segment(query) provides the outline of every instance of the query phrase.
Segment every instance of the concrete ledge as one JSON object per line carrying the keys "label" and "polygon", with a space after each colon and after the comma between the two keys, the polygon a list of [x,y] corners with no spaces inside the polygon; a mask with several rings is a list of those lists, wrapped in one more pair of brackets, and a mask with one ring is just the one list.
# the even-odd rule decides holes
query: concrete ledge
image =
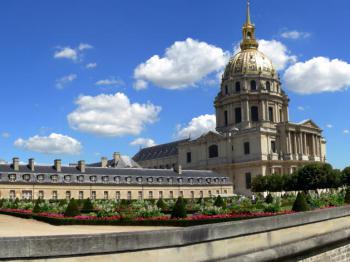
{"label": "concrete ledge", "polygon": [[[193,253],[196,246],[200,250],[207,250],[212,245],[216,250],[221,249],[221,245],[232,245],[232,252],[227,250],[227,246],[223,248],[221,253],[212,251],[212,255],[207,254],[208,260],[231,258],[238,255],[243,259],[247,259],[255,253],[267,259],[287,255],[291,252],[297,251],[293,244],[297,245],[302,252],[313,247],[313,243],[325,243],[337,241],[341,238],[347,239],[350,226],[350,206],[320,210],[309,212],[232,222],[166,230],[140,232],[86,235],[51,236],[0,238],[0,259],[33,259],[92,256],[97,255],[120,254],[128,252],[134,254],[148,251],[149,255],[173,250],[180,253],[191,248]],[[251,249],[240,248],[234,243],[244,243],[244,241],[250,241]],[[339,231],[337,237],[328,235],[334,231]],[[310,226],[310,232],[305,233],[306,239],[300,239]],[[309,244],[301,245],[302,241],[308,241]],[[267,260],[258,260],[255,255],[254,261],[269,261]],[[239,250],[246,250],[245,253],[239,254]],[[199,261],[207,260],[203,256]],[[236,260],[240,261],[253,261],[251,260]],[[319,239],[313,242],[312,238]],[[321,230],[316,230],[319,226]],[[283,235],[283,239],[278,238]]]}

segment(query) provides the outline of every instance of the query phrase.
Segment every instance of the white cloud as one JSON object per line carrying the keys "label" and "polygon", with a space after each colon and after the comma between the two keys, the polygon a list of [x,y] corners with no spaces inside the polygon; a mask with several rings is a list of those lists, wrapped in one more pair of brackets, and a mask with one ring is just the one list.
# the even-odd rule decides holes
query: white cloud
{"label": "white cloud", "polygon": [[296,56],[291,54],[291,53],[286,46],[282,43],[278,41],[274,40],[263,40],[263,39],[258,41],[259,43],[259,50],[265,54],[273,63],[277,71],[278,70],[284,70],[288,64],[297,62],[297,58]]}
{"label": "white cloud", "polygon": [[4,138],[6,138],[6,139],[10,137],[10,133],[6,132],[4,132],[0,135]]}
{"label": "white cloud", "polygon": [[305,111],[305,107],[301,106],[299,106],[296,108],[300,111]]}
{"label": "white cloud", "polygon": [[75,61],[78,61],[82,59],[83,55],[83,51],[89,49],[93,48],[94,47],[90,45],[85,43],[81,43],[78,47],[73,48],[68,46],[64,47],[60,47],[56,48],[58,49],[54,54],[54,58],[59,59],[67,59]]}
{"label": "white cloud", "polygon": [[75,74],[69,74],[69,75],[62,77],[56,80],[56,88],[60,90],[64,89],[66,85],[74,81],[77,77],[77,75]]}
{"label": "white cloud", "polygon": [[111,77],[109,78],[100,80],[95,83],[95,85],[100,86],[119,86],[124,85],[124,83],[121,79],[113,77]]}
{"label": "white cloud", "polygon": [[307,32],[302,32],[295,30],[291,30],[293,31],[286,31],[281,34],[282,37],[288,39],[294,39],[294,40],[298,39],[302,39],[302,38],[304,39],[310,37],[311,34]]}
{"label": "white cloud", "polygon": [[297,93],[306,94],[341,91],[347,89],[350,85],[350,64],[338,59],[329,60],[331,59],[324,57],[316,57],[304,62],[299,62],[289,67],[284,74],[284,78],[288,89]]}
{"label": "white cloud", "polygon": [[71,128],[83,132],[104,136],[139,135],[147,124],[151,124],[157,121],[161,108],[149,102],[145,104],[131,103],[128,97],[124,93],[109,94],[101,94],[97,96],[81,96],[76,101],[78,108],[68,115],[67,119]]}
{"label": "white cloud", "polygon": [[134,146],[151,147],[156,145],[155,141],[153,139],[145,138],[138,138],[136,139],[129,144],[133,146]]}
{"label": "white cloud", "polygon": [[346,134],[350,134],[350,131],[347,129],[346,129],[342,131],[344,132],[342,133]]}
{"label": "white cloud", "polygon": [[15,141],[14,144],[16,147],[27,150],[47,154],[60,154],[75,155],[80,153],[82,149],[81,143],[75,139],[61,134],[52,133],[51,135],[47,136],[38,136],[38,135],[31,137],[26,140],[20,138]]}
{"label": "white cloud", "polygon": [[86,63],[86,68],[89,69],[93,69],[97,67],[97,63],[88,63],[87,65]]}
{"label": "white cloud", "polygon": [[333,126],[332,124],[327,124],[326,127],[330,129],[334,127]]}
{"label": "white cloud", "polygon": [[160,87],[167,89],[183,89],[194,85],[208,75],[214,73],[221,71],[228,61],[230,56],[228,52],[223,51],[222,49],[210,44],[188,38],[184,41],[176,41],[173,45],[166,49],[164,56],[154,55],[144,63],[138,65],[134,72],[135,81],[134,86],[137,89],[144,89],[147,87],[147,83],[150,82]]}
{"label": "white cloud", "polygon": [[205,114],[194,118],[185,126],[178,125],[177,130],[177,134],[176,136],[180,138],[186,138],[190,137],[192,138],[196,138],[207,132],[211,131],[215,131],[216,125],[216,116],[214,115]]}

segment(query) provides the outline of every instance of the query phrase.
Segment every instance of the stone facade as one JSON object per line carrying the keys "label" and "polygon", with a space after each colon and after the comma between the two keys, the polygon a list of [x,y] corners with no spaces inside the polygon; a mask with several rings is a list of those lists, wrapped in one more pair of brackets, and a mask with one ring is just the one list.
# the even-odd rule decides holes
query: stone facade
{"label": "stone facade", "polygon": [[[206,169],[213,170],[232,179],[235,193],[248,195],[252,194],[250,188],[252,179],[258,175],[292,173],[298,168],[310,162],[326,162],[326,142],[322,135],[322,131],[318,125],[311,120],[306,120],[299,123],[294,123],[289,120],[289,99],[282,88],[278,73],[275,69],[273,63],[262,53],[258,49],[258,43],[255,37],[255,26],[251,23],[249,5],[247,11],[247,19],[243,27],[243,39],[241,43],[241,50],[231,58],[222,77],[220,90],[214,101],[216,113],[216,130],[203,135],[199,138],[171,143],[172,147],[171,163],[178,163],[185,169]],[[163,165],[166,161],[162,156],[163,144],[155,147],[142,149],[133,159],[145,168],[171,168],[171,165]]]}

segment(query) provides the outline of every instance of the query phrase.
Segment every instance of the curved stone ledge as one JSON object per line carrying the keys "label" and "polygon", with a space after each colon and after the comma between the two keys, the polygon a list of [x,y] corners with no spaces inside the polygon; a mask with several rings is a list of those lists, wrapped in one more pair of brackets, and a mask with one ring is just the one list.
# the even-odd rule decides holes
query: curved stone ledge
{"label": "curved stone ledge", "polygon": [[[85,257],[84,261],[88,259],[97,260],[96,256],[103,260],[127,258],[131,261],[160,261],[165,258],[169,261],[179,261],[190,255],[193,261],[207,261],[231,258],[231,261],[267,261],[280,258],[292,254],[301,253],[313,248],[318,245],[328,244],[349,238],[350,224],[350,207],[340,207],[309,212],[239,221],[184,228],[154,231],[122,233],[87,235],[79,235],[0,238],[0,253],[1,259],[29,259],[60,258],[60,261],[73,261],[79,257]],[[254,256],[254,260],[248,259]]]}

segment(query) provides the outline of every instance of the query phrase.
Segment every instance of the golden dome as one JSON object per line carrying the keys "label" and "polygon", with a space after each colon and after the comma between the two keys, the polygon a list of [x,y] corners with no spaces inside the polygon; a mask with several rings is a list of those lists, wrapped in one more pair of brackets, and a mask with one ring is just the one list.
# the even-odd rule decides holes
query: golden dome
{"label": "golden dome", "polygon": [[247,74],[251,74],[266,75],[270,77],[275,74],[275,70],[273,64],[269,58],[268,58],[261,52],[256,49],[246,49],[241,51],[232,57],[229,62],[225,69],[224,78],[228,78],[233,77],[237,75]]}

